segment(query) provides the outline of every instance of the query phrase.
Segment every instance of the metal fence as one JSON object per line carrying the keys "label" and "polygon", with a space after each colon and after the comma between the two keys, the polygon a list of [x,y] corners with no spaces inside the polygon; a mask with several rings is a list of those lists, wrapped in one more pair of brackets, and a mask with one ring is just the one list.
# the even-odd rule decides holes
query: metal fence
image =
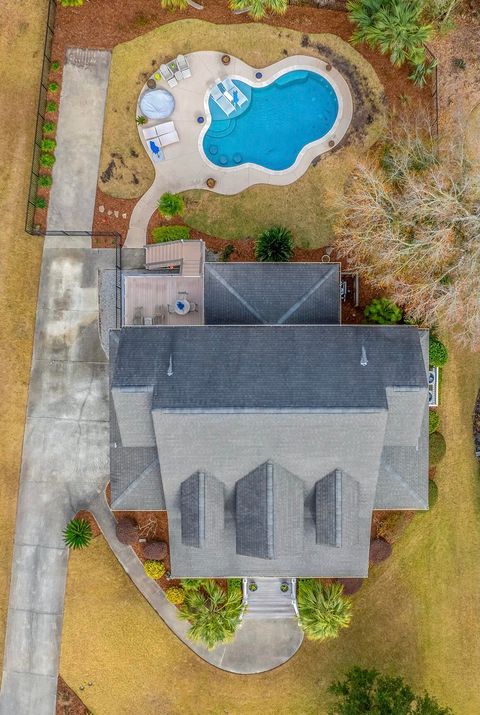
{"label": "metal fence", "polygon": [[54,27],[56,8],[56,0],[49,0],[48,6],[44,46],[37,110],[37,116],[35,133],[29,189],[26,214],[25,231],[32,234],[34,226],[35,204],[37,193],[39,169],[39,162],[41,151],[40,147],[43,134],[43,124],[45,120],[45,114],[47,99],[49,74],[52,59],[51,54],[54,32]]}

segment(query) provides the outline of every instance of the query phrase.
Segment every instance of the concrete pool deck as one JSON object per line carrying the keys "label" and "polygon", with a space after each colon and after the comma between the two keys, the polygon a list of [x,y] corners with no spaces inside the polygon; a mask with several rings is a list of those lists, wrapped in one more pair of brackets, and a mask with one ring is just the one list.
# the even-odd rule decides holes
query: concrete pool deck
{"label": "concrete pool deck", "polygon": [[[224,53],[209,51],[187,54],[192,74],[190,78],[182,80],[173,88],[169,88],[165,81],[158,81],[156,86],[168,89],[175,98],[176,106],[170,120],[174,122],[180,141],[164,148],[165,160],[154,163],[155,177],[153,184],[137,203],[133,211],[125,243],[126,247],[139,247],[145,245],[148,222],[155,210],[160,197],[166,190],[174,193],[192,189],[209,190],[205,184],[208,177],[216,180],[214,192],[226,195],[236,194],[256,184],[288,185],[302,176],[316,157],[330,150],[329,141],[333,140],[336,146],[345,135],[350,125],[353,113],[353,100],[348,84],[340,72],[333,67],[328,71],[326,62],[306,55],[296,55],[288,57],[265,68],[255,68],[232,56],[229,65],[224,65],[221,59]],[[208,120],[208,92],[216,81],[225,77],[242,78],[255,85],[260,86],[267,84],[284,71],[294,69],[310,69],[317,72],[330,82],[336,92],[339,103],[339,113],[332,130],[321,139],[306,146],[300,153],[294,166],[282,171],[273,171],[247,164],[228,168],[215,166],[206,159],[199,148]],[[142,129],[157,124],[159,120],[153,120],[139,128],[140,139],[145,150],[150,156]],[[206,118],[205,124],[200,124],[195,120],[200,114]],[[260,82],[255,77],[257,71],[263,72]],[[146,90],[146,85],[142,90],[139,100]]]}

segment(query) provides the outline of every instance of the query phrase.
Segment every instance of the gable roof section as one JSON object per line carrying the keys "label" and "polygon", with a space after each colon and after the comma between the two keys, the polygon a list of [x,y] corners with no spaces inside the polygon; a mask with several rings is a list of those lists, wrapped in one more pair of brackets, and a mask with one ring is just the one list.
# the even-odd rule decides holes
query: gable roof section
{"label": "gable roof section", "polygon": [[211,545],[217,545],[224,527],[224,485],[213,476],[202,471],[197,471],[181,483],[181,525],[182,543],[200,548]]}
{"label": "gable roof section", "polygon": [[338,324],[340,320],[340,264],[308,263],[205,263],[204,268],[204,307],[205,323],[213,325],[239,324]]}
{"label": "gable roof section", "polygon": [[316,538],[317,543],[321,543],[337,547],[358,543],[359,489],[359,483],[340,469],[336,469],[316,482],[315,489],[315,504]]}
{"label": "gable roof section", "polygon": [[304,489],[301,479],[269,460],[237,481],[236,486],[236,553],[266,559],[280,558],[287,555],[300,554],[303,547]]}
{"label": "gable roof section", "polygon": [[[152,409],[197,411],[222,410],[298,411],[387,409],[386,387],[394,385],[406,387],[426,387],[427,382],[417,328],[410,326],[234,326],[205,326],[141,328],[122,328],[112,384],[114,388],[154,385]],[[361,365],[363,349],[367,357],[367,365]],[[171,357],[173,374],[167,375]]]}

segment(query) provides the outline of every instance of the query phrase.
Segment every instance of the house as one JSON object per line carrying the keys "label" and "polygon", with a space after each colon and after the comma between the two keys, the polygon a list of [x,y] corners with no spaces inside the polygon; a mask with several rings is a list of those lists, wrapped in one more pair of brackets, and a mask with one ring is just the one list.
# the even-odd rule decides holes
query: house
{"label": "house", "polygon": [[[409,326],[341,325],[340,320],[340,265],[333,263],[284,264],[200,263],[201,297],[196,299],[196,323],[181,324],[181,314],[175,324],[125,326],[111,333],[111,507],[115,510],[167,510],[172,577],[293,577],[298,576],[367,577],[372,510],[428,509],[428,332]],[[183,277],[157,273],[156,280],[164,283]]]}

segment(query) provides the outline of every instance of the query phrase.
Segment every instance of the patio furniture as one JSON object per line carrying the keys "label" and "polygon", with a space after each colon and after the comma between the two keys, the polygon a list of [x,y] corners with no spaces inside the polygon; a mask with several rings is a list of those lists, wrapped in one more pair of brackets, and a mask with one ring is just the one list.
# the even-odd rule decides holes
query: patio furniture
{"label": "patio furniture", "polygon": [[221,81],[225,88],[232,96],[233,103],[238,105],[240,107],[248,101],[247,97],[245,95],[231,79],[232,78],[228,77]]}
{"label": "patio furniture", "polygon": [[146,316],[144,319],[144,325],[147,326],[152,326],[153,324],[153,318],[150,316]]}
{"label": "patio furniture", "polygon": [[166,122],[159,124],[158,123],[155,127],[157,137],[162,137],[161,136],[175,131],[175,126],[172,120],[168,122]]}
{"label": "patio furniture", "polygon": [[164,159],[164,155],[161,147],[155,141],[151,140],[147,143],[150,150],[150,155],[153,161],[160,161]]}
{"label": "patio furniture", "polygon": [[183,75],[179,69],[178,64],[176,58],[168,63],[168,68],[173,72],[175,77],[177,81],[181,81],[183,79]]}
{"label": "patio furniture", "polygon": [[191,301],[189,301],[189,303],[190,307],[189,312],[197,311],[198,309],[198,305],[195,303]]}
{"label": "patio furniture", "polygon": [[166,321],[166,311],[164,306],[157,305],[155,309],[155,312],[153,318],[153,325],[161,325],[165,323]]}
{"label": "patio furniture", "polygon": [[174,312],[179,315],[184,316],[190,312],[190,303],[187,299],[183,297],[179,297],[176,301],[174,307]]}
{"label": "patio furniture", "polygon": [[191,70],[190,70],[188,61],[184,55],[178,55],[177,58],[177,63],[178,67],[181,72],[184,79],[191,77]]}
{"label": "patio furniture", "polygon": [[235,111],[235,107],[231,104],[223,94],[216,84],[211,91],[211,96],[218,106],[222,109],[224,113],[228,116],[234,111]]}
{"label": "patio furniture", "polygon": [[143,306],[139,306],[135,308],[132,323],[134,325],[143,325],[144,323]]}
{"label": "patio furniture", "polygon": [[146,141],[147,140],[152,139],[157,137],[156,130],[156,126],[151,126],[153,127],[142,128],[143,135]]}
{"label": "patio furniture", "polygon": [[170,87],[175,87],[178,83],[178,82],[171,69],[164,64],[160,65],[160,72],[163,79],[167,82]]}
{"label": "patio furniture", "polygon": [[173,131],[168,133],[164,134],[159,137],[159,141],[162,147],[171,144],[178,142],[179,142],[179,137],[177,131]]}

